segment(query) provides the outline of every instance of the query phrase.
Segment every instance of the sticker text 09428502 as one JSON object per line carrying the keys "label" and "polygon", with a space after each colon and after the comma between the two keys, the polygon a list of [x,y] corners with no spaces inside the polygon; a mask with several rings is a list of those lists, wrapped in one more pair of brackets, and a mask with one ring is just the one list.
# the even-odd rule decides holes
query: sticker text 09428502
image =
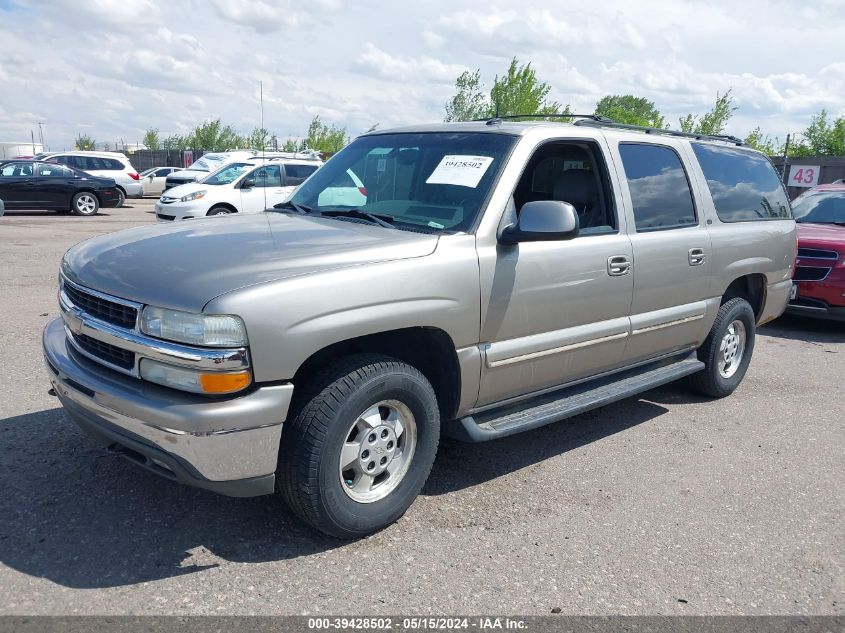
{"label": "sticker text 09428502", "polygon": [[445,155],[426,181],[427,184],[449,184],[475,188],[483,177],[493,160],[493,157],[481,156],[457,155]]}

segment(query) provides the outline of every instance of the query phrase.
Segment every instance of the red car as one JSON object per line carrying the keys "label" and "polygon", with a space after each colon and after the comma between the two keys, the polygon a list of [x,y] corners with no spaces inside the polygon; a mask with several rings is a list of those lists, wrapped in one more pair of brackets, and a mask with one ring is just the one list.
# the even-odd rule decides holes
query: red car
{"label": "red car", "polygon": [[798,248],[794,278],[793,296],[787,308],[788,313],[845,321],[845,183],[817,186],[798,197],[792,204],[793,213],[798,225]]}

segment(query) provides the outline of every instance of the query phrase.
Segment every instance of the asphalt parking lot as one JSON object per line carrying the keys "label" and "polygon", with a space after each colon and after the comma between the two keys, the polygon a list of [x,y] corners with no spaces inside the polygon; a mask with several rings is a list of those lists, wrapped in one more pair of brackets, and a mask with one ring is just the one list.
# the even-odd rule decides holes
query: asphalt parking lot
{"label": "asphalt parking lot", "polygon": [[297,522],[277,498],[230,499],[165,481],[95,447],[67,418],[48,388],[40,350],[40,329],[57,314],[55,294],[58,262],[69,245],[93,235],[153,222],[152,200],[141,200],[88,219],[45,212],[8,213],[0,221],[0,531],[0,614],[382,614],[487,613],[548,614],[554,609],[576,614],[842,614],[845,589],[845,441],[845,325],[785,318],[761,329],[749,374],[733,397],[713,402],[690,395],[682,386],[669,386],[531,433],[478,446],[443,441],[431,478],[419,499],[397,524],[363,541],[344,543],[320,537]]}

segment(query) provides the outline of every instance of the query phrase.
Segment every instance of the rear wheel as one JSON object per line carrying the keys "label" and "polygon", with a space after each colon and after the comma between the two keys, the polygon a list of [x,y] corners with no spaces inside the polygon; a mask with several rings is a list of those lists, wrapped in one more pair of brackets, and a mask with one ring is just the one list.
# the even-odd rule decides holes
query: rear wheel
{"label": "rear wheel", "polygon": [[280,491],[289,506],[301,519],[328,535],[340,538],[358,538],[379,530],[394,522],[408,509],[425,483],[433,463],[439,439],[439,411],[434,391],[425,377],[412,366],[384,356],[360,355],[349,358],[312,380],[312,386],[284,427],[280,451],[278,477]]}
{"label": "rear wheel", "polygon": [[72,205],[71,209],[74,214],[84,216],[92,216],[98,214],[99,202],[97,198],[93,193],[87,192],[80,192],[75,195],[72,200]]}
{"label": "rear wheel", "polygon": [[755,315],[749,303],[743,298],[734,298],[723,304],[720,308],[713,326],[707,338],[698,351],[698,357],[705,365],[705,370],[689,377],[691,384],[697,391],[709,396],[719,398],[729,395],[736,389],[744,377],[752,356],[755,339]]}
{"label": "rear wheel", "polygon": [[125,193],[122,189],[118,188],[117,191],[119,196],[118,201],[116,205],[118,208],[123,206],[125,202],[126,198],[126,194]]}
{"label": "rear wheel", "polygon": [[207,216],[227,215],[233,212],[227,207],[218,206],[214,207],[208,211]]}

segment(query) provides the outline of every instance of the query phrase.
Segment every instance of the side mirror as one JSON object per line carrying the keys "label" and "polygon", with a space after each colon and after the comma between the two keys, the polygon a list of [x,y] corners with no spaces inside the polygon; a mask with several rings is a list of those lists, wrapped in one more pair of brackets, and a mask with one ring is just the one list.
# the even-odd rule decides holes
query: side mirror
{"label": "side mirror", "polygon": [[579,222],[577,213],[574,207],[569,203],[553,200],[527,202],[521,209],[517,224],[511,224],[502,231],[499,241],[504,244],[515,244],[520,242],[568,240],[577,236],[579,231]]}
{"label": "side mirror", "polygon": [[241,184],[241,188],[244,189],[250,189],[254,187],[255,187],[255,180],[251,179],[245,179]]}

